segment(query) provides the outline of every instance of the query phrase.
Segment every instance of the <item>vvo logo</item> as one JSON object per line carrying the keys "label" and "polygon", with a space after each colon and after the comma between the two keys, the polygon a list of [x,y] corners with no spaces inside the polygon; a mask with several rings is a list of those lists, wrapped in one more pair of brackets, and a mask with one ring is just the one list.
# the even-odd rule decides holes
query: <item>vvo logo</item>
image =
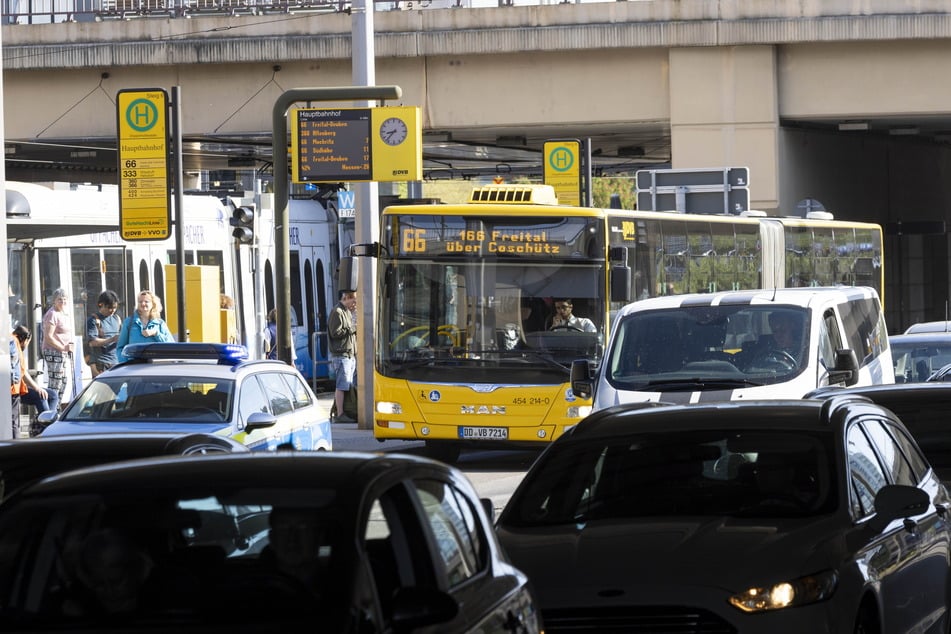
{"label": "vvo logo", "polygon": [[338,214],[339,218],[355,218],[355,192],[353,191],[341,190],[337,192]]}

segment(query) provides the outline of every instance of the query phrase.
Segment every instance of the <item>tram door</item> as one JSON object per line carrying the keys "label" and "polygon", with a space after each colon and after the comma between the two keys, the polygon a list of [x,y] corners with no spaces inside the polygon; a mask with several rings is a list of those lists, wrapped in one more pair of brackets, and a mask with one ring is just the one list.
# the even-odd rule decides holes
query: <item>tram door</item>
{"label": "tram door", "polygon": [[304,376],[313,383],[329,378],[329,346],[327,338],[327,319],[333,304],[328,303],[331,290],[328,285],[329,277],[326,268],[327,246],[302,245],[290,253],[291,287],[291,321],[293,343],[296,354],[295,365]]}

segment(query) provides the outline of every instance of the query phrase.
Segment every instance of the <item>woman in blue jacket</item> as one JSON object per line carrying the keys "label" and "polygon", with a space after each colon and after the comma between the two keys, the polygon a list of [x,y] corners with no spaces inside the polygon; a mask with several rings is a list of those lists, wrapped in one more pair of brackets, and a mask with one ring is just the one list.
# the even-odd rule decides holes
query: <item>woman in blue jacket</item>
{"label": "woman in blue jacket", "polygon": [[123,353],[126,345],[139,343],[164,342],[171,342],[175,340],[168,328],[166,322],[160,317],[162,310],[162,304],[160,299],[150,291],[144,290],[138,294],[136,312],[125,319],[120,330],[117,346],[117,355],[120,363],[129,360]]}

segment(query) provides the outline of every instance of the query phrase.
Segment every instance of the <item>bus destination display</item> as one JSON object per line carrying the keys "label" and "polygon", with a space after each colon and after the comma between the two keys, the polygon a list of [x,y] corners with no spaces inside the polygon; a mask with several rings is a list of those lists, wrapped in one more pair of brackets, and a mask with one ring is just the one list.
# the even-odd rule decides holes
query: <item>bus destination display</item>
{"label": "bus destination display", "polygon": [[298,182],[358,181],[371,180],[370,109],[296,109],[296,122],[292,131],[292,147],[298,148],[293,162],[293,181]]}
{"label": "bus destination display", "polygon": [[397,219],[392,216],[388,218],[394,242],[390,249],[402,256],[440,255],[499,256],[541,258],[561,258],[577,252],[586,253],[586,241],[597,240],[597,231],[588,231],[586,218],[554,219],[551,223],[535,222],[518,223],[464,222],[456,223],[454,218],[444,216],[440,217],[407,216]]}

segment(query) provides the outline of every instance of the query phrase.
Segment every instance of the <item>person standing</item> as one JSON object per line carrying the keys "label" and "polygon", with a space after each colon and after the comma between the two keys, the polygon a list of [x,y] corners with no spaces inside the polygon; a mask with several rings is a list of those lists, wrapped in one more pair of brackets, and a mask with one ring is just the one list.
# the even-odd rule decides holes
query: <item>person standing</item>
{"label": "person standing", "polygon": [[121,319],[116,313],[118,307],[119,299],[116,293],[110,290],[104,290],[98,297],[98,311],[87,318],[85,335],[89,353],[88,363],[93,377],[110,368],[118,362],[116,351],[121,323]]}
{"label": "person standing", "polygon": [[267,315],[267,323],[265,331],[265,348],[266,358],[272,360],[278,360],[277,336],[276,313],[276,309],[272,308]]}
{"label": "person standing", "polygon": [[340,292],[340,300],[331,312],[328,322],[328,331],[333,367],[336,375],[335,384],[335,422],[352,423],[357,421],[344,413],[344,399],[354,384],[355,372],[356,334],[355,322],[353,316],[356,306],[356,296],[354,291],[346,290]]}
{"label": "person standing", "polygon": [[67,292],[61,287],[53,291],[51,306],[44,315],[42,319],[42,355],[46,365],[48,387],[56,391],[64,403],[70,401],[70,394],[67,390],[68,378],[72,371],[72,367],[74,348],[74,330],[71,317],[66,310],[68,299]]}
{"label": "person standing", "polygon": [[165,321],[161,318],[162,306],[161,299],[149,290],[143,290],[138,295],[136,312],[125,319],[120,330],[117,342],[117,358],[120,363],[128,360],[123,353],[124,348],[129,344],[163,342],[172,342],[174,339]]}
{"label": "person standing", "polygon": [[19,438],[20,433],[19,426],[19,420],[20,416],[19,409],[22,395],[24,391],[22,353],[20,350],[15,337],[11,335],[10,344],[11,392],[12,433],[11,438],[15,439]]}

